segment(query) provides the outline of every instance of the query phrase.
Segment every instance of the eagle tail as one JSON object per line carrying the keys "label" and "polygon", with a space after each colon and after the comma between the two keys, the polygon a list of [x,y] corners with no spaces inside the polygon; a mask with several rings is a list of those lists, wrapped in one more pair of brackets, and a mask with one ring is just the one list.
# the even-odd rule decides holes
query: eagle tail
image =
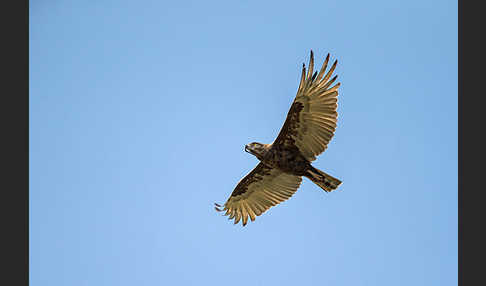
{"label": "eagle tail", "polygon": [[325,191],[330,192],[334,190],[343,182],[336,178],[335,178],[324,172],[315,168],[311,165],[310,167],[307,171],[305,176],[311,180]]}

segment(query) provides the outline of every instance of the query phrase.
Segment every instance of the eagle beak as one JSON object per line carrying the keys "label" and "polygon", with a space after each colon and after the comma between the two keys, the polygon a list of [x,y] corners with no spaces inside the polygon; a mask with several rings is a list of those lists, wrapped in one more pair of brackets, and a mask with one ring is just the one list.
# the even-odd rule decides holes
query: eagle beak
{"label": "eagle beak", "polygon": [[248,145],[245,145],[245,150],[244,148],[245,152],[251,153],[250,152],[248,148]]}

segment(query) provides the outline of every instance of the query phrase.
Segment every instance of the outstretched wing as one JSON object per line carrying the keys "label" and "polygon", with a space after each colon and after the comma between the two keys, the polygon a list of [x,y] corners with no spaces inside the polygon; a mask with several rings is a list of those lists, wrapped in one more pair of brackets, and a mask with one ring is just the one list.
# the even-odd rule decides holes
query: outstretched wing
{"label": "outstretched wing", "polygon": [[300,83],[296,97],[293,102],[289,111],[285,122],[279,134],[273,144],[293,149],[297,148],[307,160],[312,161],[327,148],[327,146],[334,134],[337,120],[337,102],[338,90],[340,83],[331,86],[337,78],[335,75],[331,80],[331,76],[337,64],[337,59],[325,75],[324,75],[329,59],[329,53],[327,56],[319,73],[313,73],[314,63],[313,53],[311,50],[309,69],[306,74],[306,69],[304,64]]}
{"label": "outstretched wing", "polygon": [[235,225],[241,220],[244,227],[247,223],[248,215],[253,222],[256,217],[261,215],[270,208],[290,198],[300,186],[302,179],[301,177],[285,173],[279,170],[267,166],[260,162],[254,169],[239,182],[227,202],[222,206],[216,204],[216,210],[221,211],[226,211],[225,215],[229,215],[229,219],[234,219]]}

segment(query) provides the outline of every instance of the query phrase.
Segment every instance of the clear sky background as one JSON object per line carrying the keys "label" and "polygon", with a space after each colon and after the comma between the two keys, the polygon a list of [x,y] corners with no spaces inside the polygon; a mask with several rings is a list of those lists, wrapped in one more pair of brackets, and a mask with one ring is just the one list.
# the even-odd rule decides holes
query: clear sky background
{"label": "clear sky background", "polygon": [[[347,1],[84,1],[30,1],[30,279],[34,286],[123,285],[387,285],[457,285],[457,1]],[[344,181],[336,192],[326,193],[307,179],[291,199],[275,207],[244,227],[235,225],[213,209],[213,202],[224,203],[239,180],[257,164],[257,159],[243,150],[245,144],[254,141],[272,143],[282,125],[298,86],[302,63],[307,62],[312,48],[319,68],[327,53],[340,62],[336,70],[340,83],[338,128],[327,150],[314,162],[315,166]]]}

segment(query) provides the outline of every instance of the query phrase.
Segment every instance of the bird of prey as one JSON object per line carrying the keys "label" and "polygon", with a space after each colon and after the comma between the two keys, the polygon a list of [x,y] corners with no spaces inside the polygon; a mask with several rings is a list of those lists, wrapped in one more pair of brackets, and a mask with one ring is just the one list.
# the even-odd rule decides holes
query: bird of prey
{"label": "bird of prey", "polygon": [[314,57],[311,49],[308,71],[303,63],[301,79],[296,96],[291,106],[284,124],[277,137],[272,144],[265,144],[254,142],[244,146],[245,151],[257,157],[260,161],[258,165],[239,182],[224,205],[215,204],[215,209],[220,212],[225,210],[225,215],[229,215],[229,220],[234,219],[234,225],[241,220],[244,227],[247,223],[249,217],[252,221],[270,208],[290,198],[300,186],[303,175],[327,192],[334,190],[343,182],[312,166],[311,162],[326,149],[335,131],[337,120],[337,99],[340,83],[330,86],[337,80],[337,75],[330,78],[337,65],[337,59],[325,74],[329,59],[328,54],[319,72],[314,72]]}

